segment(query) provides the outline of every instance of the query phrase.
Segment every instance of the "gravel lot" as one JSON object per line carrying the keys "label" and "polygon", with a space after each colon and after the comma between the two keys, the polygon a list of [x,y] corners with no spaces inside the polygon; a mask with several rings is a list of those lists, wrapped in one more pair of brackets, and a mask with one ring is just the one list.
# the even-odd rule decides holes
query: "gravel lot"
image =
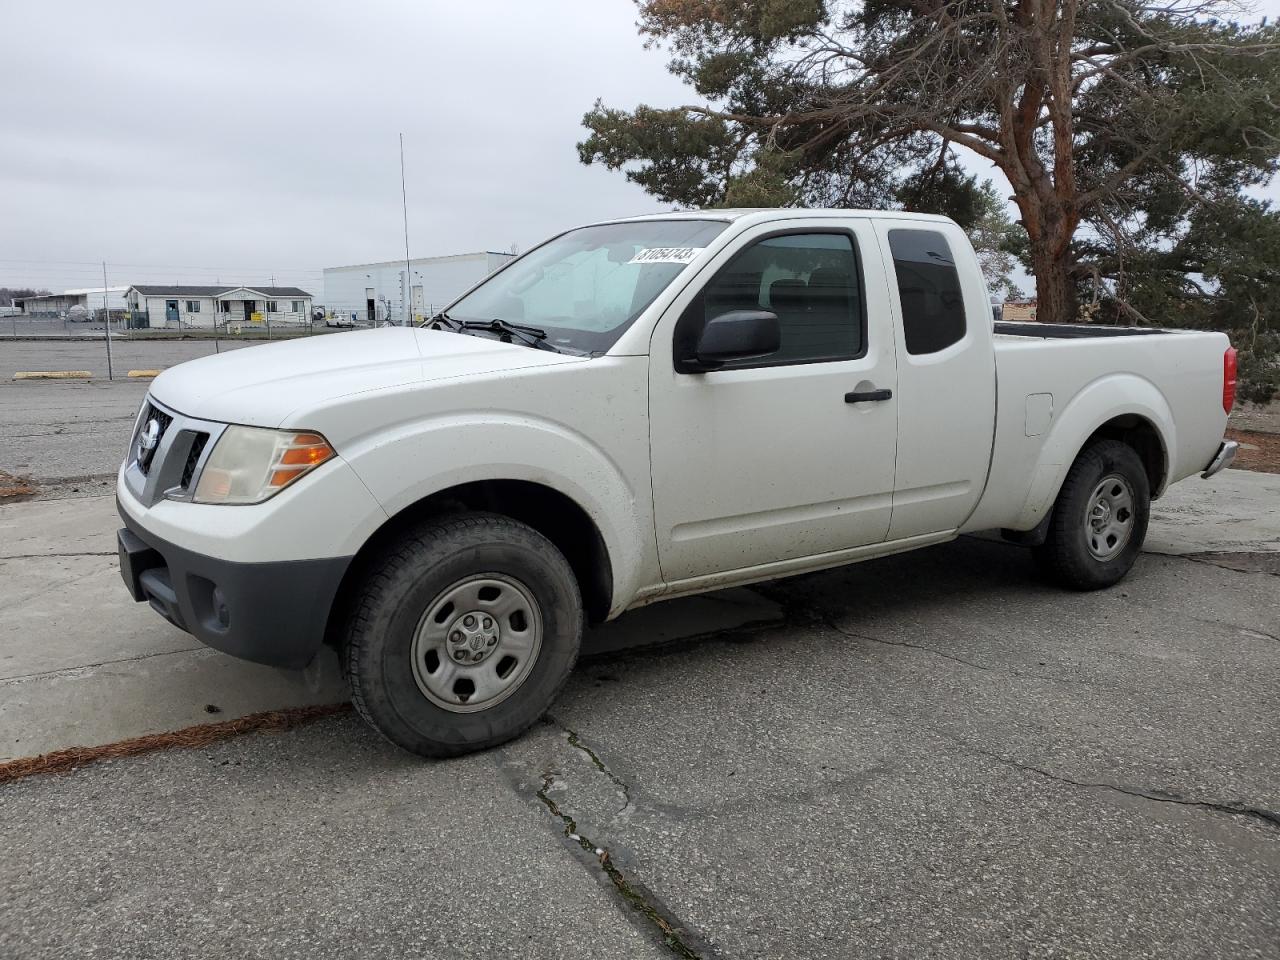
{"label": "gravel lot", "polygon": [[[216,351],[243,348],[245,344],[213,341],[114,342],[113,360],[117,381],[107,381],[105,342],[0,341],[0,471],[34,480],[39,496],[71,496],[110,492],[135,417],[150,380],[126,378],[129,369],[163,369]],[[13,381],[14,372],[32,370],[89,370],[97,379],[86,381]]]}

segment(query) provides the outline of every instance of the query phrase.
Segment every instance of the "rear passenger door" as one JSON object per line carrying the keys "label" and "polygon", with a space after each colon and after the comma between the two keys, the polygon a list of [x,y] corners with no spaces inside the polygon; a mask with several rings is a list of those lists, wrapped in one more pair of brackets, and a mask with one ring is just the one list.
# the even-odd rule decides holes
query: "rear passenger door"
{"label": "rear passenger door", "polygon": [[890,289],[898,332],[898,444],[892,519],[889,540],[954,530],[960,526],[976,506],[985,485],[992,450],[995,410],[995,376],[991,306],[972,248],[961,229],[952,223],[885,219],[877,223],[881,246],[891,266]]}
{"label": "rear passenger door", "polygon": [[[655,327],[650,350],[650,433],[655,524],[664,579],[676,583],[879,543],[888,530],[893,482],[896,423],[893,399],[895,361],[882,260],[871,221],[816,220],[757,226],[738,238],[680,294]],[[710,318],[742,309],[775,311],[782,327],[781,350],[770,356],[732,363],[712,372],[683,372],[679,363]],[[859,392],[877,397],[859,402],[851,397]]]}

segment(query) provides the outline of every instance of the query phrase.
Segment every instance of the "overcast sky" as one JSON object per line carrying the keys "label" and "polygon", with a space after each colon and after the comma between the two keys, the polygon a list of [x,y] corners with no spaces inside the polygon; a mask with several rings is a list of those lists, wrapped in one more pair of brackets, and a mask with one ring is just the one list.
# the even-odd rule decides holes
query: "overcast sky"
{"label": "overcast sky", "polygon": [[531,245],[551,232],[579,222],[663,208],[617,173],[580,165],[575,150],[582,115],[599,95],[616,104],[676,102],[685,95],[659,52],[645,51],[635,31],[636,10],[628,0],[449,3],[185,2],[70,3],[5,1],[0,18],[7,41],[0,55],[0,284],[89,285],[96,279],[90,266],[49,261],[107,261],[119,282],[285,278],[318,280],[322,267],[403,257],[398,133],[404,131],[411,251],[415,257]]}
{"label": "overcast sky", "polygon": [[[103,258],[114,282],[291,282],[316,289],[324,266],[392,259],[403,256],[398,133],[405,135],[410,241],[414,257],[526,246],[570,224],[663,208],[620,174],[578,163],[581,116],[598,96],[617,106],[685,103],[692,94],[666,71],[663,52],[645,50],[635,31],[636,10],[630,0],[538,0],[534,2],[240,2],[66,2],[5,0],[0,20],[6,40],[0,59],[0,287],[30,284],[57,289],[100,283]],[[1280,0],[1264,0],[1259,12],[1280,14]]]}

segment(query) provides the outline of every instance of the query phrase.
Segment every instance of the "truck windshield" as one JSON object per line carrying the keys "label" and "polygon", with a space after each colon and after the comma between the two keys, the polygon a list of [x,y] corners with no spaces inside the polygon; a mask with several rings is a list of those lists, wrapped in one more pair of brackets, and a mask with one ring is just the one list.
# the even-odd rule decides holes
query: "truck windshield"
{"label": "truck windshield", "polygon": [[536,248],[448,307],[445,314],[454,329],[469,325],[463,332],[486,334],[479,326],[496,321],[533,328],[546,334],[545,342],[564,352],[596,354],[607,350],[704,246],[727,227],[727,222],[693,219],[641,221],[585,227],[568,232]]}

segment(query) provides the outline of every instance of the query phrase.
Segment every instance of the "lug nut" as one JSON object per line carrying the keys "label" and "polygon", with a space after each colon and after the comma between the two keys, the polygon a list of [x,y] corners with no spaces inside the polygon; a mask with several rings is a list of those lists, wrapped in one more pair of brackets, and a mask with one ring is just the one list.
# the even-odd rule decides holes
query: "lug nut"
{"label": "lug nut", "polygon": [[483,625],[485,629],[489,629],[493,626],[493,622],[491,618],[485,617],[483,620]]}
{"label": "lug nut", "polygon": [[497,641],[497,637],[493,636],[490,636],[487,641],[487,645],[491,647],[495,645]]}
{"label": "lug nut", "polygon": [[467,656],[466,650],[460,649],[455,652],[455,658],[459,661],[464,661]]}
{"label": "lug nut", "polygon": [[472,659],[474,662],[478,662],[483,659],[484,655],[483,651],[478,651],[473,655]]}
{"label": "lug nut", "polygon": [[461,633],[455,630],[450,636],[450,641],[454,643],[459,643],[462,641],[463,637]]}
{"label": "lug nut", "polygon": [[476,622],[475,617],[471,615],[469,615],[464,618],[464,625],[469,628],[473,628]]}

